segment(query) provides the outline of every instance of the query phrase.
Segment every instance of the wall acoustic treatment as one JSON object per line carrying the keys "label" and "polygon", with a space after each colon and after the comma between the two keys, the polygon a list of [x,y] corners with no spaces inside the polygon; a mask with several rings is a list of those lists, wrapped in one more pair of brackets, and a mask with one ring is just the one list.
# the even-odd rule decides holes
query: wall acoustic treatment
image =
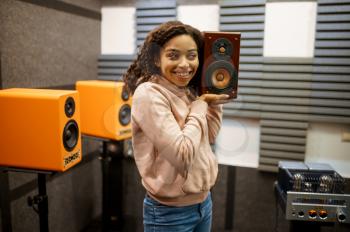
{"label": "wall acoustic treatment", "polygon": [[227,116],[235,116],[260,118],[260,82],[262,78],[263,46],[264,29],[265,7],[265,0],[248,1],[241,0],[237,1],[220,1],[220,31],[241,32],[241,40],[239,82],[238,99],[235,100],[235,103],[225,105],[225,109],[224,114]]}
{"label": "wall acoustic treatment", "polygon": [[224,117],[244,117],[260,119],[260,130],[259,169],[266,171],[277,171],[278,160],[304,160],[305,155],[306,139],[307,132],[310,122],[349,123],[350,109],[350,81],[349,77],[350,51],[350,31],[349,27],[350,17],[350,1],[330,1],[324,0],[318,1],[315,52],[315,57],[308,58],[288,57],[264,57],[263,52],[265,13],[265,1],[220,1],[220,31],[238,31],[242,33],[239,81],[239,97],[234,103],[225,105]]}
{"label": "wall acoustic treatment", "polygon": [[136,45],[137,49],[142,44],[148,33],[150,31],[154,28],[162,23],[166,22],[170,20],[175,20],[176,18],[177,12],[176,8],[177,4],[176,5],[176,0],[153,0],[151,1],[142,1],[136,2]]}
{"label": "wall acoustic treatment", "polygon": [[[176,10],[176,0],[155,0],[153,1],[140,1],[136,2],[136,48],[140,47],[143,43],[148,33],[154,28],[164,22],[171,20],[176,20],[177,11]],[[111,55],[101,54],[98,59],[98,79],[103,80],[107,80],[122,81],[122,76],[126,73],[127,69],[135,57],[135,54],[115,54]]]}
{"label": "wall acoustic treatment", "polygon": [[311,91],[311,75],[312,67],[310,59],[294,58],[288,58],[284,59],[278,58],[264,58],[263,73],[263,79],[261,85],[262,92],[260,101],[261,103],[261,111],[260,150],[259,169],[267,171],[276,171],[279,160],[304,160],[306,143],[306,139],[308,124],[308,118],[310,102],[309,99]]}
{"label": "wall acoustic treatment", "polygon": [[312,105],[310,112],[310,121],[319,121],[350,124],[350,33],[350,1],[346,0],[339,0],[335,1],[327,0],[318,0],[316,32],[315,55],[313,63],[312,82],[312,91],[310,101]]}
{"label": "wall acoustic treatment", "polygon": [[98,61],[98,79],[103,80],[123,81],[122,80],[123,74],[125,74],[129,66],[134,58],[134,55],[128,55],[124,54],[116,55],[109,55],[103,54],[99,56]]}

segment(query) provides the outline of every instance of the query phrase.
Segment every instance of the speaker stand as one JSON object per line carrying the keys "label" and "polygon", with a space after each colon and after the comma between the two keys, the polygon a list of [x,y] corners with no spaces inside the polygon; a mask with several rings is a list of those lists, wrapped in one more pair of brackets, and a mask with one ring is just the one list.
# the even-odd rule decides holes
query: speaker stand
{"label": "speaker stand", "polygon": [[39,216],[40,226],[40,232],[48,232],[49,230],[48,215],[48,198],[46,188],[46,174],[40,173],[38,173],[38,195],[37,195],[33,197],[28,197],[27,201],[29,206],[33,207],[36,213],[37,212]]}
{"label": "speaker stand", "polygon": [[11,213],[11,201],[9,183],[8,171],[5,169],[1,168],[0,177],[0,201],[1,217],[1,221],[2,227],[1,225],[2,230],[0,231],[12,232]]}
{"label": "speaker stand", "polygon": [[[123,153],[123,141],[102,141],[102,149],[101,160],[103,185],[102,190],[102,231],[105,232],[118,231],[122,231],[123,221],[123,215],[122,211],[123,207]],[[107,147],[112,144],[115,149],[112,151]]]}
{"label": "speaker stand", "polygon": [[[52,174],[55,172],[46,171],[15,168],[6,167],[2,169],[2,175],[9,175],[7,174],[9,171],[29,173],[34,173],[38,175],[38,195],[32,197],[28,197],[27,202],[29,206],[33,207],[34,211],[39,214],[40,232],[49,232],[48,213],[48,198],[46,188],[46,175]],[[1,194],[1,202],[7,200],[7,206],[4,211],[5,216],[2,217],[2,220],[6,219],[2,221],[3,225],[2,227],[4,231],[12,231],[11,217],[11,213],[10,204],[11,200],[9,188],[8,187],[6,192],[5,190],[5,194]],[[6,177],[7,180],[7,186],[8,184],[8,177]],[[6,214],[10,213],[10,215]]]}

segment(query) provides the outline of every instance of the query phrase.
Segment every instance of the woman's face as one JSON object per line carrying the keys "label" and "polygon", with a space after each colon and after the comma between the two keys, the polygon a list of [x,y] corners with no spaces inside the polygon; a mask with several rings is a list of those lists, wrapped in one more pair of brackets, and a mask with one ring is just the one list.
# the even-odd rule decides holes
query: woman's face
{"label": "woman's face", "polygon": [[184,34],[184,35],[175,36],[166,43],[164,45],[160,52],[160,59],[158,64],[157,64],[160,68],[162,76],[174,84],[180,87],[184,87],[188,84],[195,74],[199,65],[198,53],[198,49],[196,44],[192,37],[189,35]]}

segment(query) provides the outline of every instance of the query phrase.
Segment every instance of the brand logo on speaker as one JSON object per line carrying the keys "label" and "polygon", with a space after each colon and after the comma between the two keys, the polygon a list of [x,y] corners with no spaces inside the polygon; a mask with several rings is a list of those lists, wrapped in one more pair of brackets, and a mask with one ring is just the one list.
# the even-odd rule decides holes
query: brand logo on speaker
{"label": "brand logo on speaker", "polygon": [[79,149],[77,152],[70,155],[64,158],[64,167],[65,167],[76,160],[77,159],[79,158],[81,153]]}
{"label": "brand logo on speaker", "polygon": [[128,129],[124,130],[120,130],[118,134],[120,136],[127,134],[130,134],[131,133],[131,129]]}

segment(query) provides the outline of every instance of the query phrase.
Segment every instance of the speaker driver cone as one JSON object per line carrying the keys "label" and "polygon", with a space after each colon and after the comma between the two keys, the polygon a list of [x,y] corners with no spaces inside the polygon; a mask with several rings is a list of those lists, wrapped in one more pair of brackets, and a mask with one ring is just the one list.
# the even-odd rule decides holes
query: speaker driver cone
{"label": "speaker driver cone", "polygon": [[121,98],[125,101],[127,101],[129,98],[129,93],[125,87],[125,85],[122,90],[122,93]]}
{"label": "speaker driver cone", "polygon": [[211,80],[212,83],[214,88],[220,89],[224,89],[228,87],[229,87],[230,81],[232,78],[230,75],[229,71],[223,68],[219,68],[212,73]]}
{"label": "speaker driver cone", "polygon": [[217,94],[223,93],[225,92],[229,92],[233,90],[235,86],[233,86],[237,83],[237,79],[238,77],[237,72],[234,67],[231,63],[224,60],[220,60],[222,61],[216,61],[209,65],[205,74],[205,82],[204,82],[207,88],[211,91]]}
{"label": "speaker driver cone", "polygon": [[130,105],[126,104],[124,104],[121,108],[119,112],[119,122],[124,126],[128,125],[130,123],[131,119],[131,109]]}
{"label": "speaker driver cone", "polygon": [[222,59],[226,60],[230,60],[231,57],[233,52],[233,46],[231,42],[227,39],[225,38],[220,38],[215,41],[214,42],[212,46],[212,53],[213,55],[216,60],[222,60]]}
{"label": "speaker driver cone", "polygon": [[67,99],[65,103],[65,112],[66,116],[70,118],[71,117],[72,117],[75,111],[75,102],[73,98],[71,97],[67,98]]}
{"label": "speaker driver cone", "polygon": [[75,120],[70,120],[65,126],[63,132],[63,142],[64,146],[67,151],[72,151],[75,147],[77,144],[79,137],[79,132],[78,125]]}

